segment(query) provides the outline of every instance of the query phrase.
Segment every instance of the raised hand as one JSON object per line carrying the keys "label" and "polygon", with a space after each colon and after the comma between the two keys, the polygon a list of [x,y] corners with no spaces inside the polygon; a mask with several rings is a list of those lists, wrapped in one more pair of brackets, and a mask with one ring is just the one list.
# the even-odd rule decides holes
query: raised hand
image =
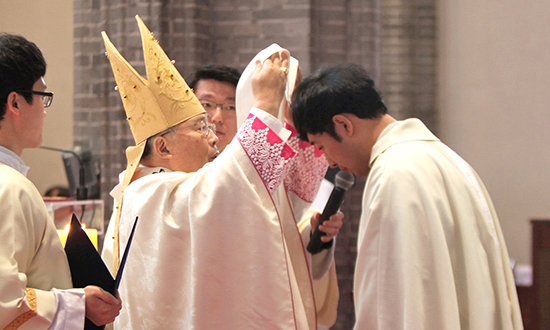
{"label": "raised hand", "polygon": [[258,60],[256,63],[256,70],[252,79],[252,89],[254,97],[254,107],[258,108],[267,112],[276,117],[278,117],[280,105],[284,96],[287,78],[288,66],[290,62],[290,53],[286,50],[273,54],[270,58],[266,59],[263,64]]}

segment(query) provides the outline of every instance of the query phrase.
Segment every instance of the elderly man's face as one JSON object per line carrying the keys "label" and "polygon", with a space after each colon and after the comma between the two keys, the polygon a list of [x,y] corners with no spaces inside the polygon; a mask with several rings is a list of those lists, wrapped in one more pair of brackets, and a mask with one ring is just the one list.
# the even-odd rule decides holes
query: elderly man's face
{"label": "elderly man's face", "polygon": [[174,171],[193,172],[197,171],[207,163],[215,159],[218,154],[216,146],[218,139],[209,127],[208,118],[206,114],[201,114],[175,126],[168,133],[162,134],[166,141],[166,149],[168,149],[172,157],[170,169]]}
{"label": "elderly man's face", "polygon": [[237,132],[237,122],[235,106],[236,87],[230,83],[211,79],[199,80],[195,88],[195,94],[209,115],[210,121],[216,125],[216,134],[219,139],[218,147],[221,152],[231,141]]}

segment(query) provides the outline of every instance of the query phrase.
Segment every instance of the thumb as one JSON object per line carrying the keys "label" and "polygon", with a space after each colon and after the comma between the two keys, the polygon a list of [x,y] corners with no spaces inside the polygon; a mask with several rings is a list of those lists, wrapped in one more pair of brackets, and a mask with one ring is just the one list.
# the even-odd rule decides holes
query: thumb
{"label": "thumb", "polygon": [[114,305],[118,304],[118,302],[117,298],[108,292],[102,289],[101,288],[101,293],[99,297],[100,299],[109,304]]}
{"label": "thumb", "polygon": [[310,220],[310,223],[312,232],[314,231],[315,227],[316,227],[320,217],[320,213],[319,212],[315,212],[312,216]]}
{"label": "thumb", "polygon": [[281,51],[280,55],[281,57],[281,67],[286,67],[288,68],[290,64],[290,53],[289,51],[285,49],[286,50]]}

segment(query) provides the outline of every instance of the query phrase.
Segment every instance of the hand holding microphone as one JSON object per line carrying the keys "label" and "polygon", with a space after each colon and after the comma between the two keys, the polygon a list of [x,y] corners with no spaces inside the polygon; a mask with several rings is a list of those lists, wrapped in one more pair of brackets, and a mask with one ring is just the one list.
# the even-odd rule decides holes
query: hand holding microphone
{"label": "hand holding microphone", "polygon": [[319,225],[321,225],[333,215],[337,213],[344,199],[344,193],[354,184],[354,175],[341,171],[336,175],[335,186],[323,211],[320,217],[317,225],[307,247],[307,249],[310,253],[315,254],[321,251],[323,243],[320,238],[326,234],[318,229]]}

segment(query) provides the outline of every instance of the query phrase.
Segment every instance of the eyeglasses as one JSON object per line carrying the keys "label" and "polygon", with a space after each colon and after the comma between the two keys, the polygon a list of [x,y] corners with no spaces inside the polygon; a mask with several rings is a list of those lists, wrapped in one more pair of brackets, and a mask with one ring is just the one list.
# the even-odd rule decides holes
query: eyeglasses
{"label": "eyeglasses", "polygon": [[22,93],[29,93],[43,96],[43,102],[44,108],[48,108],[51,104],[53,100],[53,96],[54,96],[53,92],[43,92],[31,90],[18,90],[14,92],[21,94]]}
{"label": "eyeglasses", "polygon": [[211,130],[212,131],[214,135],[216,132],[216,128],[215,124],[212,124],[208,123],[206,118],[194,124],[185,126],[173,127],[169,129],[164,133],[160,135],[163,136],[172,132],[175,132],[181,129],[187,128],[190,127],[195,127],[200,125],[200,130],[204,137],[208,137],[208,136]]}
{"label": "eyeglasses", "polygon": [[235,104],[227,103],[216,103],[212,101],[206,100],[200,100],[201,104],[206,111],[210,114],[212,114],[219,106],[222,111],[222,114],[228,116],[235,116],[236,114],[236,108]]}

